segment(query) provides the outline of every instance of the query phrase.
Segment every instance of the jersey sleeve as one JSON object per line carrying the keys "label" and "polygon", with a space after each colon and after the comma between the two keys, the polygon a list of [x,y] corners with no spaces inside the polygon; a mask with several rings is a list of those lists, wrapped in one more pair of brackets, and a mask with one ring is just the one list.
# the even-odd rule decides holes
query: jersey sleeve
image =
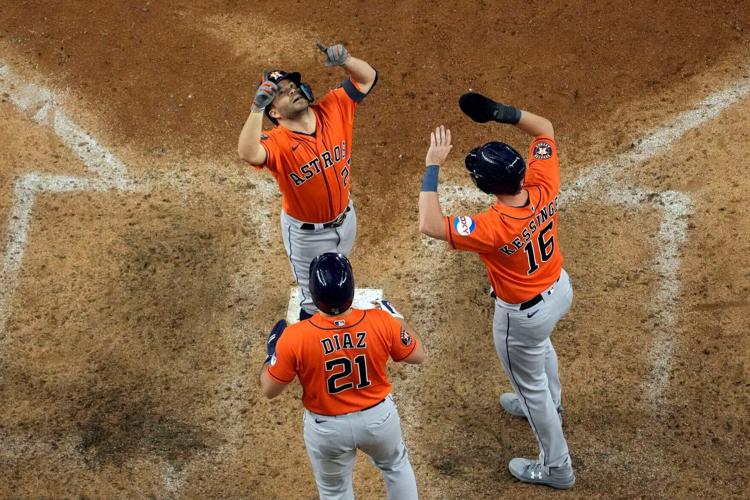
{"label": "jersey sleeve", "polygon": [[398,320],[386,312],[381,311],[388,334],[387,336],[390,346],[389,354],[393,360],[397,362],[402,361],[410,355],[417,346],[417,339],[411,336],[402,326]]}
{"label": "jersey sleeve", "polygon": [[357,104],[364,98],[365,94],[361,93],[355,83],[351,80],[347,80],[339,87],[327,93],[320,103],[321,106],[330,109],[336,109],[341,117],[343,122],[348,125],[353,125],[356,108]]}
{"label": "jersey sleeve", "polygon": [[446,232],[450,245],[455,249],[469,251],[477,253],[490,253],[497,249],[497,244],[492,224],[488,213],[481,213],[474,216],[445,216]]}
{"label": "jersey sleeve", "polygon": [[266,168],[270,170],[276,170],[281,162],[281,147],[279,142],[273,134],[269,134],[264,131],[261,134],[260,141],[262,146],[265,150],[267,155],[266,162],[262,165],[255,167],[259,169]]}
{"label": "jersey sleeve", "polygon": [[276,354],[272,358],[269,364],[268,371],[269,375],[278,382],[285,384],[291,383],[297,375],[298,365],[297,358],[294,347],[295,342],[293,336],[289,335],[290,332],[286,332],[286,335],[282,335],[277,344],[276,349]]}
{"label": "jersey sleeve", "polygon": [[527,185],[539,185],[544,186],[550,191],[550,195],[553,196],[559,191],[560,186],[559,160],[556,142],[551,138],[544,136],[536,136],[530,147],[528,168],[524,182]]}

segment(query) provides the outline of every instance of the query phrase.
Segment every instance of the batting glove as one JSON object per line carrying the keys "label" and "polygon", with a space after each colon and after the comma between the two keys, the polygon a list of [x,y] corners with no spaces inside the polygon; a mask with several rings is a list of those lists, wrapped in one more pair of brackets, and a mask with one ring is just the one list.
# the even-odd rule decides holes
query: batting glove
{"label": "batting glove", "polygon": [[405,317],[399,312],[398,312],[394,305],[389,301],[385,299],[381,299],[373,302],[379,308],[387,312],[396,318],[402,319]]}
{"label": "batting glove", "polygon": [[316,45],[320,51],[327,55],[324,63],[326,67],[341,66],[345,64],[351,56],[346,49],[343,44],[335,44],[330,46],[326,46],[317,41]]}
{"label": "batting glove", "polygon": [[270,81],[266,80],[259,85],[253,103],[254,106],[260,110],[265,109],[274,99],[277,93],[278,89],[277,85]]}
{"label": "batting glove", "polygon": [[278,341],[285,330],[287,326],[286,321],[282,319],[276,323],[268,337],[267,342],[267,356],[264,362],[266,364],[270,362],[275,358],[276,346]]}

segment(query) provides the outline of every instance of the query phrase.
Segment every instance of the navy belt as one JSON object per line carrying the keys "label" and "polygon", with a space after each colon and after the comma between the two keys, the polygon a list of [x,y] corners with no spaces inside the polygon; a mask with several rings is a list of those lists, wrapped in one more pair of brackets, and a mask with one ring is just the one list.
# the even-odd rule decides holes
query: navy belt
{"label": "navy belt", "polygon": [[348,415],[352,413],[356,413],[368,410],[376,407],[381,404],[385,402],[385,398],[381,400],[372,405],[362,409],[347,413],[338,415],[330,415],[320,414],[316,412],[312,412],[323,417],[327,417],[336,418],[341,416]]}
{"label": "navy belt", "polygon": [[[525,310],[530,308],[537,304],[543,300],[543,294],[539,294],[535,296],[519,305],[519,310]],[[494,289],[491,293],[492,299],[497,298],[496,293],[495,295]],[[552,286],[558,282],[560,278],[558,278]]]}
{"label": "navy belt", "polygon": [[[340,227],[343,223],[346,217],[346,214],[352,209],[349,205],[337,218],[332,221],[323,224],[322,228],[331,228]],[[300,229],[305,230],[315,230],[316,224],[310,223],[304,223],[300,225]]]}
{"label": "navy belt", "polygon": [[519,310],[525,310],[532,307],[537,304],[541,301],[543,300],[543,298],[541,294],[540,294],[521,304],[520,305]]}
{"label": "navy belt", "polygon": [[378,402],[368,407],[362,409],[357,411],[365,411],[373,408],[385,402],[385,398]]}

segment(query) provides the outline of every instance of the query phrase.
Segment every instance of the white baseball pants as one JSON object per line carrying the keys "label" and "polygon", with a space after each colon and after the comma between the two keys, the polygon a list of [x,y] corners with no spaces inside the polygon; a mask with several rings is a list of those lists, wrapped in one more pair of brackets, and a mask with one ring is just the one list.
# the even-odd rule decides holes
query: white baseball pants
{"label": "white baseball pants", "polygon": [[338,499],[346,500],[353,499],[352,474],[357,448],[366,453],[380,470],[384,478],[388,496],[392,500],[416,500],[418,496],[415,477],[402,436],[398,412],[390,394],[384,402],[369,409],[338,416],[324,416],[305,410],[304,421],[304,439],[321,499],[329,500]]}
{"label": "white baseball pants", "polygon": [[561,403],[561,386],[559,377],[557,356],[550,338],[556,324],[570,309],[573,298],[573,289],[567,273],[563,268],[558,282],[542,293],[543,300],[528,309],[520,310],[520,305],[508,304],[496,298],[493,326],[494,340],[497,354],[520,402],[539,444],[540,450],[539,460],[546,467],[557,467],[570,464],[570,455],[557,411]]}

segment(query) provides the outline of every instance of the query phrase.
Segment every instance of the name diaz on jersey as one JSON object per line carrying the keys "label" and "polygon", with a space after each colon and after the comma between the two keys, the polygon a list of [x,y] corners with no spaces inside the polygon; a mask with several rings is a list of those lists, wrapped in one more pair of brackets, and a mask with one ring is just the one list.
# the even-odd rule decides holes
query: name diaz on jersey
{"label": "name diaz on jersey", "polygon": [[552,228],[553,221],[543,228],[541,227],[547,220],[552,218],[557,213],[558,195],[544,207],[540,209],[536,216],[531,219],[521,233],[514,238],[511,243],[504,246],[498,250],[509,256],[512,255],[518,250],[523,248],[524,244],[530,240],[532,236],[540,229],[545,233]]}
{"label": "name diaz on jersey", "polygon": [[[300,167],[299,168],[299,173],[292,171],[289,175],[296,187],[303,184],[314,176],[322,172],[321,163],[324,169],[328,168],[339,162],[346,157],[346,141],[342,140],[341,144],[333,147],[333,152],[327,150]],[[344,178],[344,185],[346,185],[348,174],[348,166],[350,165],[351,157],[347,161],[347,165],[341,173]]]}
{"label": "name diaz on jersey", "polygon": [[364,331],[354,333],[356,337],[356,343],[355,343],[351,333],[347,332],[342,333],[340,337],[339,334],[335,334],[328,338],[324,338],[320,340],[326,355],[342,349],[363,349],[367,347],[365,342],[366,332]]}

